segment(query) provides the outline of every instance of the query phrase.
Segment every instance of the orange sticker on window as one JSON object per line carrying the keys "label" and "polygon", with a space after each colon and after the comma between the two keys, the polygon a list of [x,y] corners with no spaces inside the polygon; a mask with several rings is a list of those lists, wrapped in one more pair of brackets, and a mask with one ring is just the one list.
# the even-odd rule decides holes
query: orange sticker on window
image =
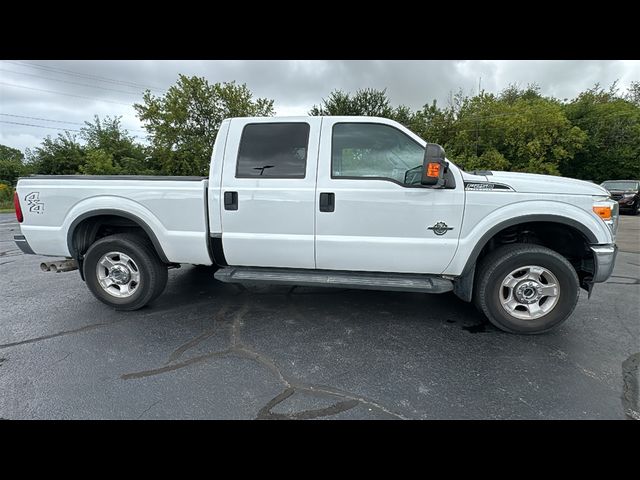
{"label": "orange sticker on window", "polygon": [[440,169],[440,164],[438,163],[429,163],[427,166],[427,174],[425,174],[429,177],[439,177]]}

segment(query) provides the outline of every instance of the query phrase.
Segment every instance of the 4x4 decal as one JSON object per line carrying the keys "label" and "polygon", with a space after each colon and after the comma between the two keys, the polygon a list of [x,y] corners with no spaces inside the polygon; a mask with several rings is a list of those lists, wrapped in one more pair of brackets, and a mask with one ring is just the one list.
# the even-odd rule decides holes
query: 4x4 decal
{"label": "4x4 decal", "polygon": [[39,196],[39,192],[32,192],[25,196],[25,201],[28,203],[29,211],[38,214],[44,213],[44,203],[40,201]]}

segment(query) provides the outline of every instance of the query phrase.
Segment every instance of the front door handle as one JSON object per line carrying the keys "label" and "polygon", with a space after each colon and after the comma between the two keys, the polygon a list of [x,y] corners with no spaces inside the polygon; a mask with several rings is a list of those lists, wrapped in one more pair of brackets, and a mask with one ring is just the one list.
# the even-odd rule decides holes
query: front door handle
{"label": "front door handle", "polygon": [[236,192],[231,191],[228,191],[224,192],[224,206],[225,210],[238,210],[238,193]]}
{"label": "front door handle", "polygon": [[319,206],[321,212],[335,212],[335,193],[320,193],[320,202]]}

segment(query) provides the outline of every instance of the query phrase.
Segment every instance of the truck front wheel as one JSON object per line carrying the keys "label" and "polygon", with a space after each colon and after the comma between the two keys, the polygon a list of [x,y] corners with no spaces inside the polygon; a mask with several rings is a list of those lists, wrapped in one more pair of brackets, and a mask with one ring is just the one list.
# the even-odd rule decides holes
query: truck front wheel
{"label": "truck front wheel", "polygon": [[100,239],[90,246],[85,256],[83,264],[83,271],[87,285],[96,298],[106,304],[114,307],[118,310],[137,310],[156,298],[165,288],[168,276],[167,269],[149,243],[145,239],[133,234],[114,234]]}
{"label": "truck front wheel", "polygon": [[474,299],[476,305],[496,327],[511,333],[534,334],[546,332],[556,327],[570,316],[577,303],[579,295],[579,281],[575,270],[567,259],[551,249],[539,245],[518,243],[500,247],[487,255],[479,264]]}

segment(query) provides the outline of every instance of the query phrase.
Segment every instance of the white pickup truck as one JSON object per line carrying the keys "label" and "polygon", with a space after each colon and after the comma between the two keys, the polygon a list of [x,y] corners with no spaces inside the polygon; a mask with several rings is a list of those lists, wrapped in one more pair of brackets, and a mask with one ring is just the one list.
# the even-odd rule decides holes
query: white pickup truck
{"label": "white pickup truck", "polygon": [[574,311],[581,287],[591,293],[594,283],[605,281],[612,274],[617,250],[615,243],[619,207],[604,188],[588,182],[551,176],[489,171],[465,172],[446,159],[440,145],[429,144],[395,121],[372,117],[229,118],[222,123],[214,146],[208,178],[124,176],[33,176],[19,179],[15,200],[21,234],[14,239],[23,252],[67,258],[41,264],[44,270],[68,271],[77,268],[93,294],[101,301],[120,310],[135,310],[154,300],[166,286],[168,268],[186,264],[218,266],[214,276],[222,282],[288,284],[437,293],[452,291],[464,301],[473,301],[496,327],[515,333],[542,333],[560,324]]}

